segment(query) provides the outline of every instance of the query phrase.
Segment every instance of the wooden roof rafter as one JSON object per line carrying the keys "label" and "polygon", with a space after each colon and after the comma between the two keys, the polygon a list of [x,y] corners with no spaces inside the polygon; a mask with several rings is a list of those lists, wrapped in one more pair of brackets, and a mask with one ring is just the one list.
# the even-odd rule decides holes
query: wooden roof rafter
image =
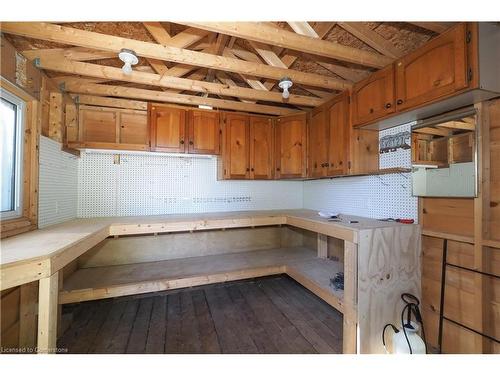
{"label": "wooden roof rafter", "polygon": [[349,83],[342,80],[316,74],[280,68],[228,58],[223,56],[215,56],[207,53],[197,52],[181,48],[161,45],[104,34],[87,31],[46,23],[8,23],[2,23],[2,31],[6,33],[89,48],[118,52],[123,48],[133,49],[140,56],[179,63],[234,72],[244,74],[249,74],[266,78],[279,79],[284,76],[288,76],[296,82],[312,86],[338,90],[343,90],[350,87]]}
{"label": "wooden roof rafter", "polygon": [[45,59],[41,58],[39,61],[39,67],[43,69],[69,74],[74,74],[89,77],[104,79],[111,81],[120,81],[155,86],[165,88],[171,88],[184,91],[191,91],[203,93],[237,97],[248,99],[281,103],[284,104],[294,104],[308,106],[315,106],[320,105],[322,101],[312,97],[295,95],[291,95],[287,102],[283,102],[283,99],[280,93],[250,89],[241,87],[231,87],[226,85],[210,82],[193,80],[189,79],[138,71],[136,70],[129,74],[124,74],[120,68],[67,60],[68,59]]}
{"label": "wooden roof rafter", "polygon": [[237,23],[223,22],[188,22],[184,25],[195,27],[214,32],[223,33],[237,37],[289,49],[308,53],[314,55],[322,56],[337,60],[375,68],[381,68],[390,63],[392,60],[382,55],[327,41],[310,37],[256,22],[241,22]]}
{"label": "wooden roof rafter", "polygon": [[239,111],[272,115],[286,115],[296,113],[297,111],[289,108],[259,104],[247,103],[230,100],[217,99],[190,95],[172,93],[168,93],[161,91],[142,89],[111,85],[96,84],[87,82],[84,80],[75,79],[65,82],[64,88],[68,93],[132,99],[159,102],[182,104],[197,106],[201,104],[213,106],[214,108],[229,109]]}

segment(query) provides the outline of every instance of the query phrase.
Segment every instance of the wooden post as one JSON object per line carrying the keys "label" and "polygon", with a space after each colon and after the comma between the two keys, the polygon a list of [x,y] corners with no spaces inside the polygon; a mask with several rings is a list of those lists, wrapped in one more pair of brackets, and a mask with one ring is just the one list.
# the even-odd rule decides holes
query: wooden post
{"label": "wooden post", "polygon": [[59,272],[57,272],[46,278],[40,279],[39,284],[39,295],[38,318],[38,353],[53,353],[56,348],[57,335],[58,299],[59,287],[58,289],[59,276]]}
{"label": "wooden post", "polygon": [[318,255],[316,255],[320,258],[328,258],[328,236],[318,233],[317,236],[317,249]]}
{"label": "wooden post", "polygon": [[351,242],[345,241],[344,250],[344,303],[343,326],[343,354],[356,354],[358,345],[357,344],[357,251],[357,245]]}
{"label": "wooden post", "polygon": [[19,348],[35,348],[36,344],[36,316],[38,287],[37,282],[31,282],[20,286],[20,314],[19,337]]}
{"label": "wooden post", "polygon": [[[474,201],[474,269],[482,271],[489,271],[489,253],[486,247],[483,246],[483,238],[489,238],[490,204],[490,141],[489,104],[484,102],[476,104],[477,114],[477,124],[476,126],[477,138],[478,188],[478,194]],[[490,281],[487,277],[480,274],[475,274],[474,277],[474,318],[475,328],[484,333],[488,333],[490,329],[490,321],[489,312],[486,306],[492,298],[491,294]],[[491,342],[486,338],[476,335],[475,341],[475,347],[478,353],[491,353]]]}

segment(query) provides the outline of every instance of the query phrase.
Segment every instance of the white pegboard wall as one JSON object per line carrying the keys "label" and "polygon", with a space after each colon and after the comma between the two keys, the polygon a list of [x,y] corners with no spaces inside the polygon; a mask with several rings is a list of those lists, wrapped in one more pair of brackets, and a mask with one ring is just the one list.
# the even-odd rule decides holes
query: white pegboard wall
{"label": "white pegboard wall", "polygon": [[217,160],[213,158],[197,158],[149,154],[121,154],[120,164],[113,164],[113,154],[99,153],[83,153],[78,162],[78,217],[147,215],[183,213],[302,208],[303,204],[303,184],[298,181],[217,181]]}
{"label": "white pegboard wall", "polygon": [[39,201],[38,224],[40,228],[50,225],[73,219],[77,216],[78,182],[78,176],[77,169],[78,163],[76,157],[65,152],[61,151],[61,144],[41,135],[39,158],[40,165],[39,174]]}
{"label": "white pegboard wall", "polygon": [[[308,181],[304,181],[304,208],[337,212],[374,218],[409,218],[418,219],[417,198],[412,196],[411,173],[400,173],[387,175],[354,177]],[[380,168],[387,168],[400,167],[407,168],[411,167],[411,150],[398,149],[398,151],[380,154]],[[412,124],[406,124],[401,126],[381,131],[379,137],[410,130]]]}

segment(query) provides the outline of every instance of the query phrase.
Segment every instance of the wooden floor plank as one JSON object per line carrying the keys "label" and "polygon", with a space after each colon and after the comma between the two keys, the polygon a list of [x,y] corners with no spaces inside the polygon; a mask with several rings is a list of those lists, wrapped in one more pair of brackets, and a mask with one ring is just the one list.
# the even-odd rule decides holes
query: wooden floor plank
{"label": "wooden floor plank", "polygon": [[127,346],[133,323],[137,314],[139,303],[139,299],[132,299],[127,301],[124,313],[122,315],[119,322],[113,338],[110,344],[106,349],[105,353],[125,353]]}
{"label": "wooden floor plank", "polygon": [[271,338],[281,353],[288,354],[305,354],[318,353],[313,347],[302,335],[297,329],[288,319],[272,302],[255,283],[241,283],[238,286],[242,294],[251,308],[253,309],[255,315],[261,324],[268,331]]}
{"label": "wooden floor plank", "polygon": [[159,294],[145,294],[132,297],[123,297],[102,301],[94,301],[68,306],[74,313],[74,320],[58,344],[66,345],[70,353],[241,353],[341,353],[342,316],[337,311],[285,275],[240,281],[208,285],[202,287],[181,289],[177,291]]}
{"label": "wooden floor plank", "polygon": [[164,353],[165,347],[167,320],[167,295],[159,296],[152,297],[153,300],[153,304],[149,326],[145,352],[147,353],[154,354]]}
{"label": "wooden floor plank", "polygon": [[246,301],[243,295],[235,284],[229,285],[225,288],[230,296],[233,305],[237,309],[241,327],[244,327],[248,332],[249,337],[251,338],[257,348],[259,353],[265,354],[266,353],[275,354],[279,353],[278,347],[274,343],[271,336],[260,323],[253,311]]}
{"label": "wooden floor plank", "polygon": [[216,354],[221,353],[221,349],[209,307],[203,290],[198,289],[192,292],[192,296],[196,319],[198,323],[198,327],[201,344],[202,353],[207,353]]}
{"label": "wooden floor plank", "polygon": [[167,301],[167,325],[165,347],[165,353],[182,353],[181,348],[181,310],[180,293],[169,294]]}
{"label": "wooden floor plank", "polygon": [[132,329],[127,346],[127,353],[141,354],[145,351],[152,308],[153,302],[153,298],[144,298],[140,300],[139,307]]}
{"label": "wooden floor plank", "polygon": [[224,286],[225,285],[216,285],[211,288],[207,288],[205,292],[212,315],[221,347],[223,353],[252,353],[257,354],[258,350],[252,340],[248,335],[246,330],[241,324],[238,316],[238,312],[231,304],[231,300]]}
{"label": "wooden floor plank", "polygon": [[105,353],[108,349],[112,341],[117,329],[121,318],[124,313],[127,304],[126,301],[119,300],[114,302],[108,315],[101,329],[97,335],[95,339],[92,347],[89,353]]}
{"label": "wooden floor plank", "polygon": [[334,349],[311,325],[309,321],[302,313],[299,309],[286,298],[280,295],[279,291],[273,286],[273,280],[259,285],[266,294],[273,302],[287,317],[290,321],[313,346],[318,353],[335,353]]}

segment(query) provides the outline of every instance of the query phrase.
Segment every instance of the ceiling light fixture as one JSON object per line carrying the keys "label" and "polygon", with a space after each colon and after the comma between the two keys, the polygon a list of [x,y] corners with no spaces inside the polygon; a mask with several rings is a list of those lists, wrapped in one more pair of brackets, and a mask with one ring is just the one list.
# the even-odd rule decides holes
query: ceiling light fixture
{"label": "ceiling light fixture", "polygon": [[122,68],[123,73],[128,75],[132,73],[132,65],[136,65],[138,63],[138,59],[136,54],[133,50],[127,49],[121,49],[121,50],[118,55],[119,59],[124,62],[124,64]]}
{"label": "ceiling light fixture", "polygon": [[284,99],[288,99],[290,94],[289,92],[289,88],[292,87],[293,83],[290,78],[286,77],[285,77],[280,80],[278,85],[283,91],[282,95]]}

